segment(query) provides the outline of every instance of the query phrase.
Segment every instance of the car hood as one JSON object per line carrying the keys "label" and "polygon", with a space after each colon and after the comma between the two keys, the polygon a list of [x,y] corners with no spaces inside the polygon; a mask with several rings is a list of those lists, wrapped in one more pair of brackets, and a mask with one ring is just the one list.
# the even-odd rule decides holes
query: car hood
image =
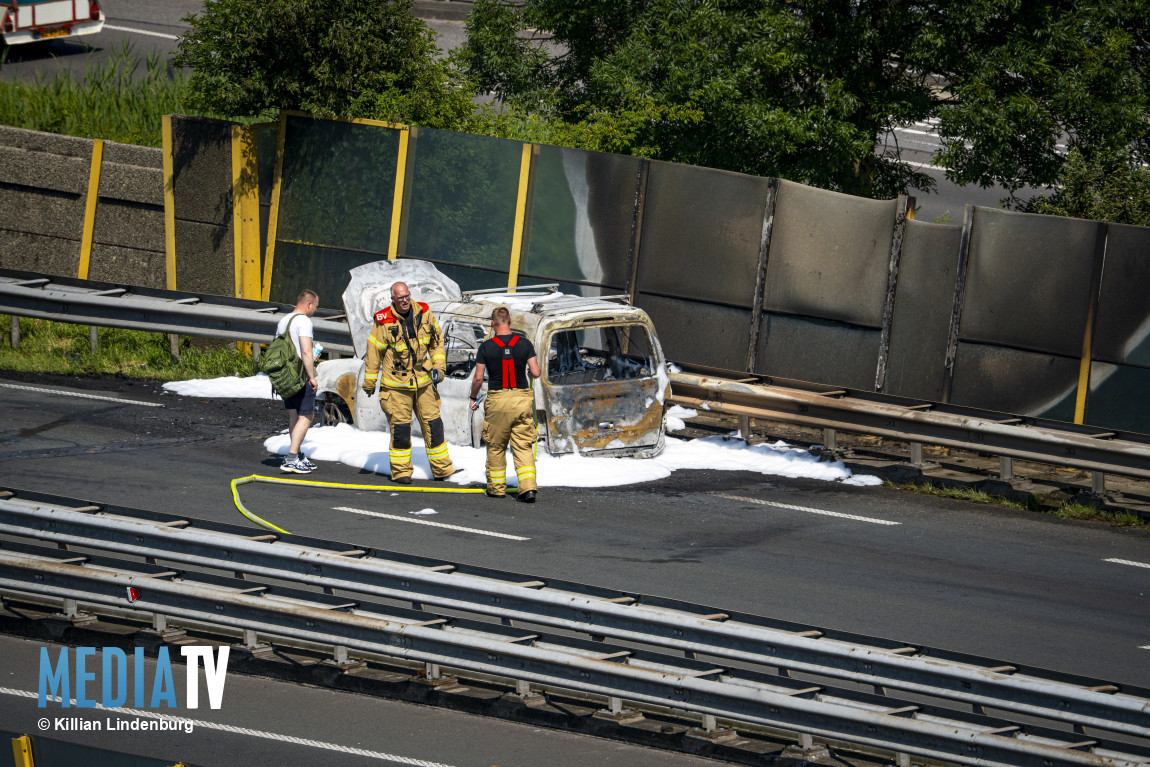
{"label": "car hood", "polygon": [[405,282],[409,288],[414,300],[426,303],[460,298],[461,294],[458,284],[443,274],[429,262],[410,259],[371,262],[349,270],[350,281],[343,294],[343,303],[356,354],[361,358],[365,356],[367,340],[374,323],[373,314],[391,305],[390,288],[396,282]]}

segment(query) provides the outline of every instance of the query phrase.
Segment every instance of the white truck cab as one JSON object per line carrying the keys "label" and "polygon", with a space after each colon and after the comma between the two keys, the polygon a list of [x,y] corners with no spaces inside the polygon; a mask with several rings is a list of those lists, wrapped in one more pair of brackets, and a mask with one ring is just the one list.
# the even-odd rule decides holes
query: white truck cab
{"label": "white truck cab", "polygon": [[512,331],[530,340],[535,347],[543,375],[533,383],[540,443],[551,454],[578,452],[584,455],[653,457],[664,448],[664,412],[670,393],[666,365],[652,322],[645,312],[618,299],[587,298],[556,293],[553,285],[465,292],[427,262],[406,259],[368,264],[351,270],[352,280],[342,297],[358,358],[321,362],[317,369],[318,394],[327,423],[350,421],[363,430],[386,430],[386,419],[376,397],[363,393],[364,355],[375,312],[390,305],[390,287],[396,281],[406,282],[414,298],[430,305],[444,336],[448,375],[438,386],[447,441],[477,447],[481,445],[482,411],[471,411],[468,404],[478,348],[491,334],[491,312],[500,305],[510,309]]}
{"label": "white truck cab", "polygon": [[98,33],[103,28],[105,16],[96,0],[0,0],[0,37],[6,45],[22,44],[57,38]]}

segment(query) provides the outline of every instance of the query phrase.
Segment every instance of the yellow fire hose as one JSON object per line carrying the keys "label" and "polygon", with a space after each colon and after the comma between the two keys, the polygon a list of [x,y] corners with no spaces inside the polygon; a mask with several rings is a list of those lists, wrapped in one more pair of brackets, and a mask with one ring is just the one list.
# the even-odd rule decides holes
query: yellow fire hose
{"label": "yellow fire hose", "polygon": [[[246,518],[267,529],[289,535],[290,532],[271,523],[254,514],[242,504],[239,494],[238,486],[250,483],[291,484],[314,487],[380,491],[427,493],[483,493],[485,488],[462,488],[416,487],[404,485],[369,485],[323,482],[312,480],[282,478],[257,475],[250,475],[231,480],[231,491],[235,506]],[[518,492],[518,488],[508,488],[508,492]]]}

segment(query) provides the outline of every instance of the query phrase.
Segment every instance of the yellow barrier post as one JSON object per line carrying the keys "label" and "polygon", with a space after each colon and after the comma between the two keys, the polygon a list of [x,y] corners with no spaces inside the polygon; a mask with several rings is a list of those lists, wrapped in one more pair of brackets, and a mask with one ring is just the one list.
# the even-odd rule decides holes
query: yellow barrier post
{"label": "yellow barrier post", "polygon": [[408,168],[411,133],[416,129],[404,126],[400,128],[399,142],[393,199],[391,222],[388,249],[388,260],[395,260],[399,255],[400,250],[405,246],[405,217],[407,194],[409,179]]}
{"label": "yellow barrier post", "polygon": [[531,185],[534,158],[538,153],[538,147],[533,144],[527,143],[522,147],[520,172],[511,255],[508,273],[508,287],[513,288],[517,286],[521,258],[529,231],[529,193]]}
{"label": "yellow barrier post", "polygon": [[[89,179],[85,203],[85,212],[78,272],[78,278],[84,280],[89,278],[90,266],[102,163],[103,149],[103,139],[96,139],[93,143]],[[90,328],[90,352],[96,354],[98,347],[98,329],[93,324]]]}
{"label": "yellow barrier post", "polygon": [[280,115],[271,205],[268,227],[267,245],[262,284],[262,300],[269,301],[279,210],[283,165],[283,161],[288,112],[282,109]]}
{"label": "yellow barrier post", "polygon": [[103,150],[103,139],[96,139],[93,143],[88,187],[87,191],[78,275],[79,279],[87,280],[89,276],[98,195],[101,173]]}
{"label": "yellow barrier post", "polygon": [[[231,133],[234,259],[234,276],[235,294],[236,298],[260,299],[262,295],[260,264],[258,177],[258,166],[255,145],[255,132],[253,126],[233,126]],[[237,348],[247,356],[252,356],[251,344],[247,342],[237,342]]]}
{"label": "yellow barrier post", "polygon": [[[162,152],[164,199],[165,250],[166,260],[166,289],[172,291],[177,290],[175,228],[174,177],[174,154],[171,115],[162,115]],[[177,334],[169,334],[170,355],[176,360],[179,355],[179,343]]]}
{"label": "yellow barrier post", "polygon": [[15,767],[35,767],[35,763],[32,748],[32,742],[30,736],[24,735],[12,739]]}

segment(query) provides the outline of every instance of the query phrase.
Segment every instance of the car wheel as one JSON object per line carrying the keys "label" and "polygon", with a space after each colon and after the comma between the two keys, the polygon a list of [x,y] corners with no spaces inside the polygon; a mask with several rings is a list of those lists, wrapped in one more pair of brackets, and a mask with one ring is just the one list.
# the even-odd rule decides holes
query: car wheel
{"label": "car wheel", "polygon": [[340,424],[348,424],[352,423],[351,411],[348,407],[341,399],[337,401],[324,401],[322,409],[322,424],[325,426],[334,426]]}

